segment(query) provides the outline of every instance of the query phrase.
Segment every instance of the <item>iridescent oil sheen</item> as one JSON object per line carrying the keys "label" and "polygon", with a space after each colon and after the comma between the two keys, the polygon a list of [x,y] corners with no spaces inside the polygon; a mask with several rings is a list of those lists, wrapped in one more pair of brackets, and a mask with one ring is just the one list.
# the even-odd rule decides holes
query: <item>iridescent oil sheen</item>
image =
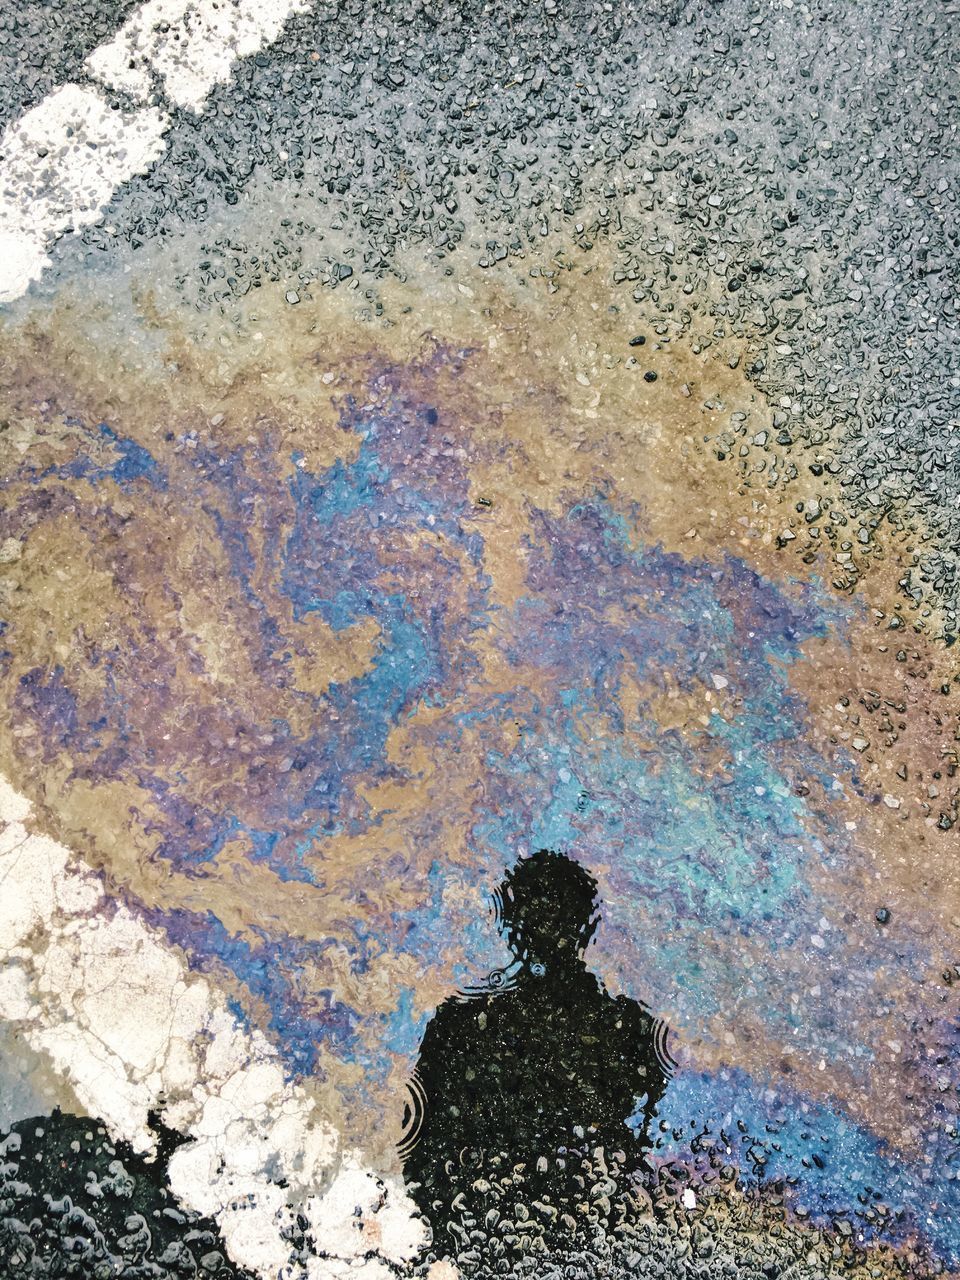
{"label": "iridescent oil sheen", "polygon": [[[696,1186],[698,1142],[712,1134],[746,1191],[787,1178],[781,1198],[800,1232],[848,1218],[856,1235],[960,1265],[956,1155],[957,1032],[947,980],[953,874],[936,901],[897,868],[906,841],[935,867],[948,850],[907,791],[953,777],[952,724],[935,706],[938,655],[885,630],[882,573],[871,597],[845,595],[774,540],[783,519],[703,453],[707,366],[690,400],[691,356],[662,347],[658,383],[628,392],[621,369],[593,375],[610,396],[587,420],[579,387],[553,382],[526,340],[508,355],[453,321],[399,351],[299,331],[289,369],[315,391],[268,409],[266,392],[222,388],[226,410],[210,418],[155,391],[160,376],[142,368],[114,393],[86,383],[61,348],[43,386],[22,384],[13,398],[34,423],[29,443],[4,463],[2,531],[23,548],[9,568],[0,676],[10,719],[0,735],[4,764],[31,794],[51,829],[101,871],[114,894],[228,993],[235,1014],[277,1046],[289,1079],[319,1081],[328,1111],[348,1139],[395,1168],[404,1090],[430,1017],[448,996],[510,960],[489,906],[505,870],[540,847],[566,850],[597,880],[603,919],[586,959],[611,993],[643,1002],[672,1025],[677,1070],[657,1108],[650,1160],[687,1162]],[[875,718],[900,719],[906,699],[913,746],[909,782],[896,773]],[[629,329],[603,338],[625,359]],[[746,394],[726,370],[725,395]]]}

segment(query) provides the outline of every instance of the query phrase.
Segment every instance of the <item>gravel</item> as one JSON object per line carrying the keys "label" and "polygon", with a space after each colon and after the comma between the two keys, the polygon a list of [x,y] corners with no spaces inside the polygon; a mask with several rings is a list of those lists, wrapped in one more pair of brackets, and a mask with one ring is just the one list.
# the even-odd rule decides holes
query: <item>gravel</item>
{"label": "gravel", "polygon": [[[0,1280],[40,1280],[47,1277],[75,1277],[79,1280],[165,1280],[192,1276],[196,1280],[254,1280],[250,1274],[231,1265],[214,1222],[182,1209],[166,1182],[165,1149],[152,1161],[136,1155],[126,1142],[111,1140],[105,1128],[92,1119],[55,1112],[21,1121],[0,1133]],[[176,1145],[177,1135],[164,1131]]]}
{"label": "gravel", "polygon": [[[943,50],[960,45],[960,4],[930,0],[911,6],[758,0],[695,3],[430,6],[413,0],[365,5],[322,3],[290,23],[277,44],[238,65],[232,83],[215,92],[202,116],[178,112],[168,151],[150,174],[120,191],[103,226],[87,231],[78,250],[96,260],[123,240],[132,248],[196,227],[201,247],[177,278],[185,299],[199,308],[223,307],[267,282],[280,282],[293,306],[304,286],[350,287],[401,270],[397,257],[408,246],[422,247],[436,262],[492,268],[507,259],[520,265],[548,236],[566,238],[585,256],[604,238],[617,246],[612,288],[631,293],[644,328],[666,326],[703,351],[722,337],[744,341],[744,372],[774,404],[771,436],[759,446],[736,424],[717,450],[752,484],[776,486],[821,475],[843,491],[845,531],[824,530],[839,556],[835,586],[851,589],[883,523],[916,535],[915,562],[900,585],[918,623],[954,639],[960,590],[960,326],[958,322],[958,91]],[[76,255],[77,241],[65,241],[62,256]]]}
{"label": "gravel", "polygon": [[[821,536],[833,544],[836,589],[854,589],[866,555],[891,526],[913,536],[913,563],[899,583],[913,623],[954,642],[960,605],[960,108],[951,52],[960,47],[960,2],[948,0],[892,5],[873,0],[581,3],[576,0],[456,4],[348,0],[317,4],[268,49],[242,62],[200,116],[175,109],[168,149],[149,174],[119,191],[102,224],[59,244],[60,267],[99,260],[188,237],[176,284],[190,308],[228,308],[253,289],[274,284],[295,307],[313,286],[373,288],[383,276],[402,274],[405,251],[417,247],[441,270],[528,269],[539,246],[563,241],[573,258],[587,261],[602,243],[615,251],[610,294],[635,303],[632,348],[667,332],[702,352],[730,338],[742,341],[742,372],[770,399],[770,419],[763,431],[734,417],[712,447],[742,484],[797,489],[796,514],[777,540],[798,555]],[[0,112],[6,122],[80,69],[87,52],[115,29],[131,5],[87,0],[72,6],[9,2],[0,17]],[[624,1245],[624,1271],[637,1271],[631,1248],[648,1260],[646,1274],[708,1275],[764,1273],[762,1258],[743,1252],[767,1225],[751,1203],[734,1199],[725,1214],[735,1247],[698,1260],[696,1237],[680,1261],[661,1253],[657,1226]],[[840,1223],[809,1252],[806,1238],[781,1230],[775,1274],[826,1275],[868,1266]],[[603,1258],[595,1273],[618,1274]]]}
{"label": "gravel", "polygon": [[0,6],[0,129],[36,104],[53,89],[64,81],[81,77],[84,60],[99,43],[110,38],[135,4],[137,0],[96,0],[83,4],[70,3],[65,0],[11,0]]}

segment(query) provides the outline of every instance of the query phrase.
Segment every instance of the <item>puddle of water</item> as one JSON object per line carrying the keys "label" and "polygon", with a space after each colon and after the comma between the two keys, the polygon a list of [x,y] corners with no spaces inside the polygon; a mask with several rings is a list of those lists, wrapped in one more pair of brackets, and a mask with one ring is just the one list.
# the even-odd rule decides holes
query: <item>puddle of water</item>
{"label": "puddle of water", "polygon": [[[953,1160],[955,1028],[947,1016],[958,883],[941,837],[956,783],[952,669],[925,635],[897,626],[897,580],[914,549],[902,533],[864,551],[857,595],[839,589],[829,553],[808,550],[795,490],[771,484],[760,434],[771,411],[728,358],[727,339],[704,351],[619,306],[603,270],[568,274],[557,293],[506,268],[383,286],[381,315],[346,289],[287,305],[281,292],[241,303],[229,318],[187,316],[162,294],[111,280],[109,307],[66,286],[43,317],[26,307],[6,331],[5,628],[0,766],[34,807],[34,824],[93,870],[104,896],[70,907],[58,879],[14,941],[21,986],[6,1002],[32,1052],[63,1063],[65,1110],[92,1106],[90,1051],[124,1095],[113,1135],[148,1144],[152,1110],[196,1143],[214,1121],[193,1091],[205,1068],[166,1028],[155,972],[169,963],[168,991],[217,990],[225,1003],[196,1015],[193,1038],[216,1020],[237,1058],[263,1053],[273,1092],[249,1094],[258,1232],[271,1223],[279,1251],[302,1248],[311,1228],[349,1242],[354,1202],[366,1243],[397,1268],[419,1256],[414,1202],[467,1270],[553,1248],[566,1216],[575,1219],[578,1265],[656,1275],[664,1257],[685,1268],[731,1251],[741,1268],[843,1266],[864,1276],[956,1257],[950,1181],[934,1192],[927,1172]],[[101,992],[110,920],[119,909],[145,930],[141,1015],[150,1053]],[[547,924],[520,921],[517,885],[540,847],[566,851],[565,873],[532,898]],[[242,1194],[245,1154],[213,1203],[185,1146],[169,1166],[205,1216]],[[337,1137],[290,1191],[307,1113]],[[668,1085],[655,1027],[670,1024],[677,1071]],[[579,960],[596,885],[603,916],[582,967]],[[231,1219],[234,1259],[267,1264]],[[502,970],[503,986],[461,999],[455,994]],[[843,502],[829,475],[815,480],[821,506]],[[403,1139],[413,1203],[404,1198],[398,1143]],[[490,895],[514,867],[499,906],[500,938]],[[560,920],[579,930],[559,960]],[[528,1155],[541,1115],[549,1149]],[[404,1136],[404,1098],[419,1066]]]}

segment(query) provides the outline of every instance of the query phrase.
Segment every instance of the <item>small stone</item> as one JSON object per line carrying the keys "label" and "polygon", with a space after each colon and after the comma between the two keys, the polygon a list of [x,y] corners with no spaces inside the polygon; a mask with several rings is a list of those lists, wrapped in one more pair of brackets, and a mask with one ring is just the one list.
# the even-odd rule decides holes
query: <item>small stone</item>
{"label": "small stone", "polygon": [[875,914],[875,918],[878,923],[885,926],[891,919],[891,911],[886,907],[883,906],[878,908]]}

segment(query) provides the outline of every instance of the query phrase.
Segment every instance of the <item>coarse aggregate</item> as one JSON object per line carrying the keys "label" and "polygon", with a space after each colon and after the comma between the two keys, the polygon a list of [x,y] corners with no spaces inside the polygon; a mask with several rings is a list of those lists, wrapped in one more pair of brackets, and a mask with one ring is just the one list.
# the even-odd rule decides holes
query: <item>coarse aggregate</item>
{"label": "coarse aggregate", "polygon": [[7,1280],[47,1277],[76,1277],[80,1280],[164,1280],[174,1276],[236,1280],[252,1280],[249,1274],[236,1270],[224,1256],[215,1223],[181,1208],[166,1184],[165,1163],[179,1136],[167,1132],[173,1146],[159,1151],[151,1163],[136,1155],[124,1141],[113,1141],[105,1127],[87,1118],[65,1115],[56,1109],[51,1115],[34,1117],[0,1131],[0,1277]]}
{"label": "coarse aggregate", "polygon": [[430,4],[319,4],[291,20],[276,44],[238,65],[231,83],[216,91],[202,115],[179,111],[165,157],[119,193],[103,225],[85,232],[80,252],[96,255],[159,240],[169,245],[189,226],[198,232],[176,280],[186,300],[199,307],[223,307],[269,281],[282,281],[291,305],[314,286],[372,286],[413,246],[452,271],[508,261],[523,269],[541,242],[559,240],[563,258],[582,265],[602,240],[616,247],[611,282],[626,286],[640,320],[705,349],[722,337],[741,340],[744,371],[774,405],[769,431],[720,436],[715,446],[735,470],[752,468],[759,452],[768,485],[789,483],[795,472],[837,478],[849,508],[841,531],[810,501],[807,537],[833,541],[843,587],[856,580],[855,555],[887,523],[917,535],[916,556],[900,587],[922,622],[952,639],[956,635],[960,533],[960,328],[958,324],[958,92],[951,66],[960,48],[960,6],[951,1],[904,6],[740,0],[712,3]]}
{"label": "coarse aggregate", "polygon": [[97,45],[111,36],[134,6],[137,0],[93,0],[89,3],[73,4],[66,0],[12,0],[0,7],[0,129],[36,105],[60,83],[83,75],[83,62]]}
{"label": "coarse aggregate", "polygon": [[[366,1201],[337,1237],[335,1215],[283,1236],[293,1276],[457,1275],[410,1230],[393,1254],[371,1244],[396,1164],[397,1105],[432,1011],[503,958],[484,908],[506,865],[539,841],[576,851],[604,890],[596,972],[677,1026],[680,1067],[663,1100],[648,1201],[625,1208],[585,1156],[584,1220],[562,1258],[547,1257],[521,1186],[493,1187],[493,1219],[460,1221],[462,1275],[790,1278],[955,1275],[960,1264],[957,877],[960,554],[960,371],[958,231],[960,4],[769,0],[422,4],[313,3],[193,112],[154,95],[172,121],[158,162],[118,190],[99,223],[56,243],[51,270],[0,318],[0,679],[11,715],[0,727],[0,764],[29,798],[45,831],[64,841],[182,965],[226,992],[238,1022],[276,1047],[286,1080],[316,1090],[320,1114],[363,1159]],[[134,6],[10,4],[1,13],[0,121],[11,121],[67,78],[85,83],[84,61]],[[22,939],[3,997],[31,1054],[99,1030],[74,982],[95,987],[96,957],[47,982],[51,945],[40,929]],[[83,1219],[99,1263],[162,1275],[165,1236],[151,1253],[111,1208],[113,1235]],[[202,1225],[211,1268],[269,1270],[222,1202]],[[21,1203],[43,1194],[7,1159],[0,1194],[8,1238],[23,1237]],[[61,1267],[81,1216],[59,1198],[37,1274]],[[166,1120],[198,1134],[185,1085]],[[134,1049],[122,1042],[111,1068],[134,1075]]]}

